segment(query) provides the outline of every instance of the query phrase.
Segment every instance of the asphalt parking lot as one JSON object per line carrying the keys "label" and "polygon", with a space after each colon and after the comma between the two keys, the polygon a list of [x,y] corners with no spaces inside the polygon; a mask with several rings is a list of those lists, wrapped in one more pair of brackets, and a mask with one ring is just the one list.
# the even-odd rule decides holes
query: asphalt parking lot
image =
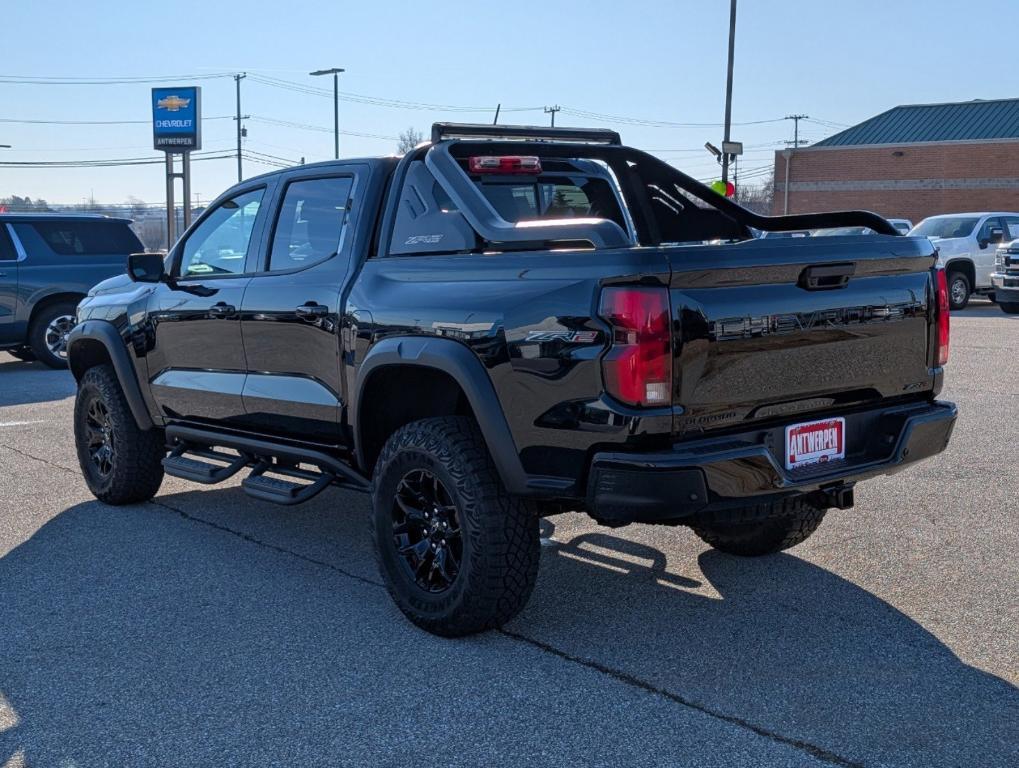
{"label": "asphalt parking lot", "polygon": [[254,501],[233,486],[205,489],[168,477],[153,503],[114,509],[93,501],[79,477],[71,433],[73,379],[0,353],[0,766],[294,765],[1019,766],[1019,497],[1014,468],[1019,465],[1019,321],[978,300],[953,318],[951,360],[945,397],[958,402],[961,416],[949,451],[921,466],[859,487],[854,511],[832,512],[816,536],[787,554],[746,561],[710,551],[688,529],[638,526],[610,531],[577,514],[547,520],[539,585],[527,609],[503,631],[455,642],[427,635],[406,622],[381,587],[366,535],[366,497],[333,489],[293,511]]}

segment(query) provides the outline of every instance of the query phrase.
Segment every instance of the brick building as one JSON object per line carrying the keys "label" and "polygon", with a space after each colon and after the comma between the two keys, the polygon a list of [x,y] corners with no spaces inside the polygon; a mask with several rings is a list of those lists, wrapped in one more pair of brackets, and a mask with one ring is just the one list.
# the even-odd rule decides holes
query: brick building
{"label": "brick building", "polygon": [[775,152],[775,192],[772,209],[774,214],[863,208],[890,217],[910,218],[914,223],[927,216],[943,213],[988,210],[1019,210],[1019,99],[898,106],[808,147]]}

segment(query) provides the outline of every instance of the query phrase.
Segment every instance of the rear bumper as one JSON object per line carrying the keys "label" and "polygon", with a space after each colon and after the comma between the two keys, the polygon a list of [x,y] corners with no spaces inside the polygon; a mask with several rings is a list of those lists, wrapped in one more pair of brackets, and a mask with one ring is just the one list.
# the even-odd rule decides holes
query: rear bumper
{"label": "rear bumper", "polygon": [[836,492],[862,479],[898,472],[908,465],[940,453],[947,446],[958,413],[954,403],[937,401],[837,414],[846,418],[846,459],[788,471],[784,465],[785,423],[734,435],[679,442],[671,450],[653,453],[598,453],[593,458],[587,490],[587,508],[594,518],[608,522],[676,522],[713,509],[757,503],[767,498],[818,491]]}

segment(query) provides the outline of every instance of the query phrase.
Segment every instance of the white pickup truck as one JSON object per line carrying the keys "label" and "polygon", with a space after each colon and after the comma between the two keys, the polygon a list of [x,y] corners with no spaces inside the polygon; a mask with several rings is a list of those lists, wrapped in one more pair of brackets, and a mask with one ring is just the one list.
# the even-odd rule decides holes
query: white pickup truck
{"label": "white pickup truck", "polygon": [[923,220],[909,232],[910,236],[928,237],[938,249],[938,266],[945,268],[948,274],[950,306],[955,311],[967,306],[970,295],[974,293],[988,296],[994,301],[994,288],[991,275],[995,272],[995,255],[998,244],[1019,238],[1019,212],[972,212],[932,216]]}

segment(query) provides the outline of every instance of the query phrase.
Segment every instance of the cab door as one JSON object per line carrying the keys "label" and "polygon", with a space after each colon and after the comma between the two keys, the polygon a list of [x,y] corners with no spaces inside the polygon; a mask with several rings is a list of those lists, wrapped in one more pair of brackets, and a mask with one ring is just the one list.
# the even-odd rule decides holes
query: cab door
{"label": "cab door", "polygon": [[243,392],[246,425],[251,428],[331,444],[344,443],[339,424],[343,406],[340,333],[343,289],[352,270],[352,222],[359,213],[355,205],[359,176],[367,173],[365,165],[340,164],[323,173],[291,173],[280,179],[272,221],[267,224],[267,247],[264,260],[248,285],[243,301],[241,324],[248,370]]}
{"label": "cab door", "polygon": [[977,248],[974,252],[975,280],[974,288],[985,288],[991,286],[991,276],[995,267],[996,252],[998,247],[1004,239],[1007,231],[1003,218],[996,216],[991,216],[984,221],[977,233]]}
{"label": "cab door", "polygon": [[9,224],[0,224],[0,344],[12,343],[17,341],[15,323],[17,309],[19,256],[8,230]]}
{"label": "cab door", "polygon": [[241,394],[247,370],[241,331],[241,307],[253,264],[258,260],[266,216],[265,202],[271,194],[271,187],[264,184],[236,191],[210,208],[176,245],[171,256],[171,283],[159,285],[150,299],[149,308],[153,339],[148,364],[152,396],[164,417],[174,420],[236,422],[243,414]]}

